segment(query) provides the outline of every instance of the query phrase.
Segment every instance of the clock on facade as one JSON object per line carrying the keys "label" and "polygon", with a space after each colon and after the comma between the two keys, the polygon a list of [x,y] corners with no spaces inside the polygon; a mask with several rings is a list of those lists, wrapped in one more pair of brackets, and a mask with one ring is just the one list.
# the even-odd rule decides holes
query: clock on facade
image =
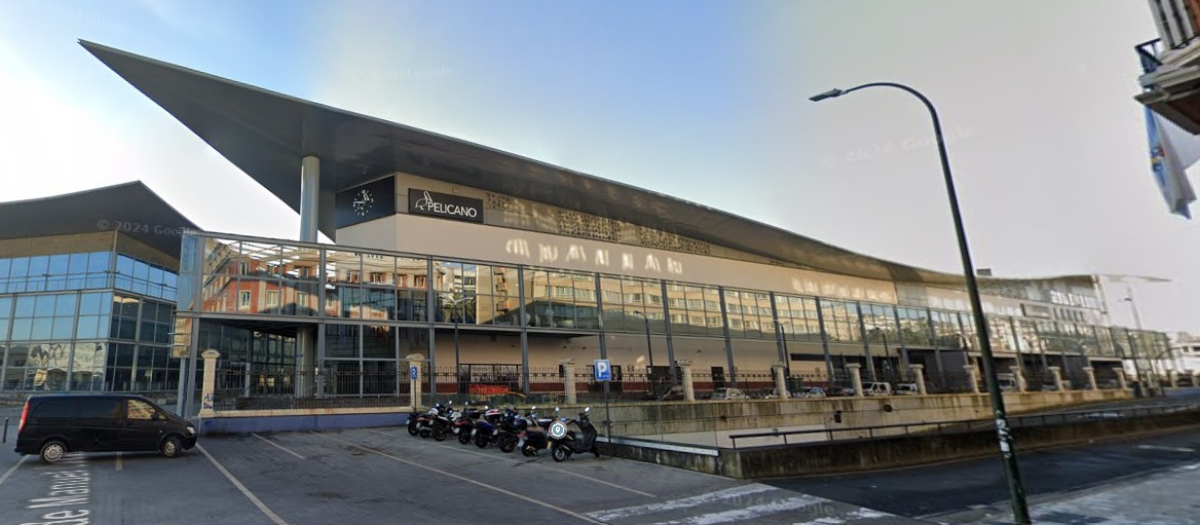
{"label": "clock on facade", "polygon": [[396,213],[395,177],[389,176],[375,181],[342,190],[335,195],[335,218],[336,228],[341,228],[390,216]]}
{"label": "clock on facade", "polygon": [[354,199],[352,203],[354,212],[358,216],[363,217],[367,216],[372,210],[374,203],[374,199],[371,192],[367,189],[363,189],[354,195]]}

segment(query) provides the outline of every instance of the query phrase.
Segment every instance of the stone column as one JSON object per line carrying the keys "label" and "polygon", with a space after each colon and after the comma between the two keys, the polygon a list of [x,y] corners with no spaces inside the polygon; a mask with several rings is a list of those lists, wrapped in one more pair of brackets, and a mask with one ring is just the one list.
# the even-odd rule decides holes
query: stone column
{"label": "stone column", "polygon": [[1062,376],[1061,367],[1056,367],[1052,366],[1047,368],[1051,373],[1053,377],[1053,380],[1056,390],[1060,392],[1064,391],[1064,386]]}
{"label": "stone column", "polygon": [[681,376],[686,401],[693,402],[696,400],[692,372],[692,363],[689,361],[680,361],[678,364],[678,369]]}
{"label": "stone column", "polygon": [[1200,387],[1200,371],[1192,370],[1188,372],[1192,378],[1193,387]]}
{"label": "stone column", "polygon": [[1025,392],[1027,389],[1027,384],[1021,368],[1020,366],[1011,366],[1010,371],[1013,375],[1015,379],[1016,386],[1017,392]]}
{"label": "stone column", "polygon": [[1173,388],[1178,386],[1177,381],[1178,377],[1178,373],[1174,370],[1170,370],[1168,373],[1169,386]]}
{"label": "stone column", "polygon": [[777,393],[779,399],[788,399],[789,395],[785,374],[785,364],[778,362],[772,365],[772,369],[775,381]]}
{"label": "stone column", "polygon": [[967,364],[963,366],[964,371],[968,374],[970,384],[971,392],[975,394],[980,394],[979,381],[976,368],[974,365]]}
{"label": "stone column", "polygon": [[927,388],[923,373],[924,365],[918,364],[911,364],[909,367],[914,375],[915,382],[917,386],[919,395],[927,395]]}
{"label": "stone column", "polygon": [[1089,389],[1094,391],[1098,389],[1098,385],[1096,379],[1094,368],[1089,366],[1090,367],[1083,367],[1082,370],[1086,375],[1089,387]]}
{"label": "stone column", "polygon": [[[408,372],[410,384],[410,403],[414,410],[414,412],[421,407],[422,396],[421,385],[421,362],[425,357],[420,354],[412,354],[406,357],[409,364],[409,368]],[[411,373],[415,367],[416,373]],[[416,376],[415,380],[412,375]]]}
{"label": "stone column", "polygon": [[1119,390],[1128,390],[1128,386],[1125,371],[1123,368],[1115,368],[1114,371],[1117,377],[1118,385]]}
{"label": "stone column", "polygon": [[215,377],[217,361],[221,353],[214,349],[209,349],[204,351],[201,355],[204,360],[204,368],[202,382],[202,403],[200,413],[200,417],[210,417],[215,416],[214,406],[215,404],[214,394],[215,390]]}
{"label": "stone column", "polygon": [[563,383],[564,381],[565,399],[565,403],[569,405],[573,405],[577,403],[577,394],[575,386],[575,381],[573,364],[571,360],[565,360],[563,363],[564,374]]}
{"label": "stone column", "polygon": [[850,374],[855,397],[864,397],[861,375],[861,365],[854,363],[846,364],[847,369]]}

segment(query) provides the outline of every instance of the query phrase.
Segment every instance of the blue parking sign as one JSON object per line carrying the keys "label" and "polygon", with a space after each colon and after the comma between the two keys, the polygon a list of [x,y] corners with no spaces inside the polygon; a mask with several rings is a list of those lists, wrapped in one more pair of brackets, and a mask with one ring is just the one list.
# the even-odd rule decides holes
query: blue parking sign
{"label": "blue parking sign", "polygon": [[418,379],[418,367],[414,365],[415,366],[410,366],[410,378],[414,380]]}
{"label": "blue parking sign", "polygon": [[611,366],[609,360],[605,359],[598,359],[594,361],[595,381],[611,381]]}

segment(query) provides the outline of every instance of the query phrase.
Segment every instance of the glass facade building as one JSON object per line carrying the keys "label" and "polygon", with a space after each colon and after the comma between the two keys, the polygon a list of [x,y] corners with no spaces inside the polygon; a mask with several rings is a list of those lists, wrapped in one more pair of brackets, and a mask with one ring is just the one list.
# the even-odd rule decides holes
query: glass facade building
{"label": "glass facade building", "polygon": [[178,383],[178,359],[169,358],[178,281],[177,271],[115,250],[0,257],[0,391],[123,391],[152,392],[173,390]]}
{"label": "glass facade building", "polygon": [[[905,372],[908,364],[924,363],[930,374],[943,370],[962,373],[961,366],[977,358],[972,314],[962,310],[889,304],[769,290],[754,290],[527,265],[496,263],[218,234],[185,233],[179,297],[179,316],[198,329],[193,352],[217,348],[227,366],[291,370],[314,367],[345,374],[394,375],[413,352],[432,357],[433,366],[460,366],[459,374],[468,374],[470,366],[505,366],[517,371],[556,366],[564,349],[579,349],[585,365],[604,354],[613,361],[614,372],[665,365],[684,357],[736,380],[737,374],[765,370],[781,360],[798,373],[838,374],[849,363],[863,364],[865,375]],[[1077,369],[1100,360],[1118,368],[1141,349],[1160,346],[1163,333],[1132,331],[1080,321],[1080,314],[1051,319],[993,313],[987,317],[996,359],[1043,372],[1052,366]],[[334,393],[389,393],[396,384],[362,381],[336,385]],[[634,346],[629,358],[617,351],[619,345]],[[311,348],[304,348],[302,332],[312,333]],[[460,332],[461,343],[446,336],[451,329]]]}

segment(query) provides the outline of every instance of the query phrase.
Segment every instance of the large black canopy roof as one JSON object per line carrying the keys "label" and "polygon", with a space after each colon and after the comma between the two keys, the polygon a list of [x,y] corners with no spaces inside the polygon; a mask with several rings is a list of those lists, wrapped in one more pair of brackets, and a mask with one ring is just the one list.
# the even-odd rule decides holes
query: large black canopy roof
{"label": "large black canopy roof", "polygon": [[300,209],[300,167],[303,156],[314,155],[321,159],[320,231],[335,241],[333,194],[397,171],[558,206],[594,215],[651,227],[802,267],[847,275],[889,280],[962,285],[962,276],[917,268],[855,253],[769,225],[684,200],[586,174],[443,135],[315,103],[93,43],[81,42],[82,46],[294,210]]}

